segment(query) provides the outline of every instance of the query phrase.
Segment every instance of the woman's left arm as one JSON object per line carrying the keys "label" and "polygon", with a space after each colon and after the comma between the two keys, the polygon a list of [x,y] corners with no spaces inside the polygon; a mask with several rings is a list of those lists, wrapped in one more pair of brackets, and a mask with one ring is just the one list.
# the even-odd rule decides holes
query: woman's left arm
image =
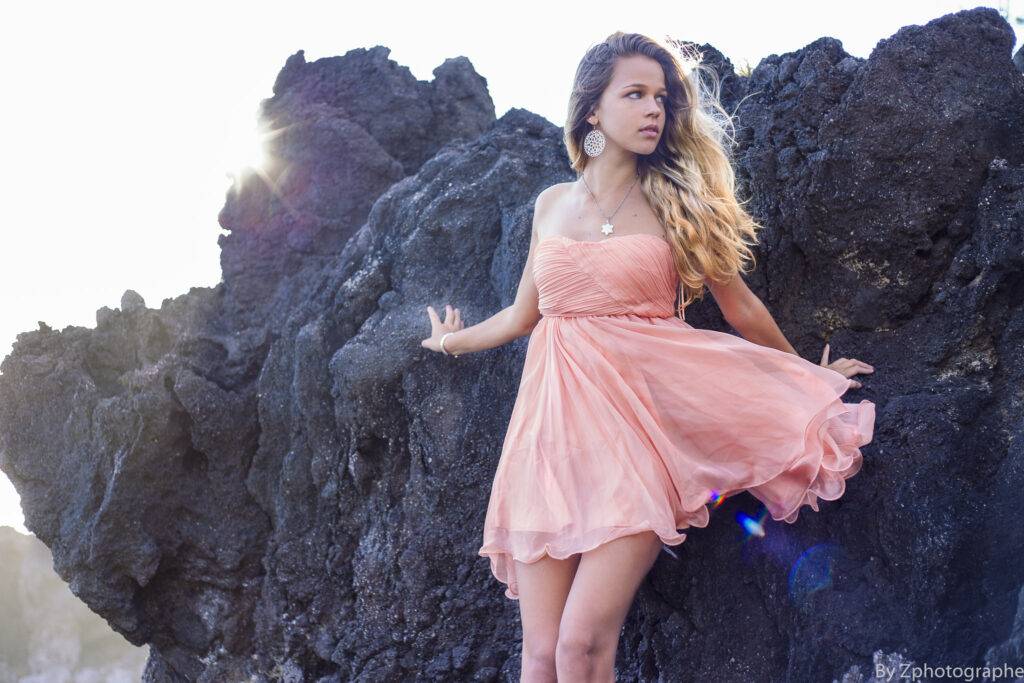
{"label": "woman's left arm", "polygon": [[719,283],[709,278],[706,282],[726,321],[748,341],[797,355],[797,351],[787,340],[763,302],[749,289],[741,275],[737,274],[727,283]]}
{"label": "woman's left arm", "polygon": [[[745,339],[754,343],[773,348],[800,356],[785,337],[765,305],[747,286],[741,275],[737,274],[729,283],[718,283],[710,279],[705,280],[727,322]],[[820,365],[834,370],[849,378],[858,374],[870,374],[874,372],[873,366],[857,359],[841,358],[835,361],[829,362],[829,345],[826,343]],[[854,380],[854,387],[862,387],[861,382]]]}
{"label": "woman's left arm", "polygon": [[774,319],[761,300],[752,293],[753,301],[748,304],[748,312],[735,324],[731,323],[744,339],[765,346],[778,349],[796,355],[800,355],[788,341]]}

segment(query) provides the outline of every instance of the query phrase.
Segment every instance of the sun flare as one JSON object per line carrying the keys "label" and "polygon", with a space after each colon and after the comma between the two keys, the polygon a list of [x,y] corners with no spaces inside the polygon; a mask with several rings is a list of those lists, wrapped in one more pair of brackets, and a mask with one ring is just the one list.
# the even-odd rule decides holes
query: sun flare
{"label": "sun flare", "polygon": [[250,175],[255,173],[265,177],[273,159],[269,143],[282,132],[281,128],[274,130],[261,121],[255,121],[248,125],[232,127],[226,135],[225,144],[225,164],[228,169],[226,173],[235,183]]}
{"label": "sun flare", "polygon": [[226,155],[232,165],[233,175],[241,175],[245,173],[263,169],[268,159],[268,155],[265,138],[256,124],[248,128],[234,128],[226,141]]}

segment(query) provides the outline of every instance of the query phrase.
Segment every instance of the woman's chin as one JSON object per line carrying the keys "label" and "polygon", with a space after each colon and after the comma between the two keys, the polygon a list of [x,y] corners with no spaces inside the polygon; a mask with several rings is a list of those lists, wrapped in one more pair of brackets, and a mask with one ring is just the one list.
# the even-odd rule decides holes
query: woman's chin
{"label": "woman's chin", "polygon": [[639,155],[644,155],[644,156],[652,154],[656,150],[660,140],[654,140],[634,146],[636,147],[630,150]]}

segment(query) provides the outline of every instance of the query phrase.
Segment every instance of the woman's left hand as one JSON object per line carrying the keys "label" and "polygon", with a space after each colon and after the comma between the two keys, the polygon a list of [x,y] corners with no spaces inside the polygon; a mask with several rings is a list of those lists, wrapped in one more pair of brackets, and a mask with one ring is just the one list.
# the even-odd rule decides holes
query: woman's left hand
{"label": "woman's left hand", "polygon": [[[830,363],[828,362],[829,350],[829,344],[826,342],[823,352],[822,359],[820,365],[836,371],[848,378],[858,374],[869,374],[874,372],[874,367],[866,363],[856,359],[841,358]],[[863,386],[861,382],[854,380],[854,387],[859,388]]]}

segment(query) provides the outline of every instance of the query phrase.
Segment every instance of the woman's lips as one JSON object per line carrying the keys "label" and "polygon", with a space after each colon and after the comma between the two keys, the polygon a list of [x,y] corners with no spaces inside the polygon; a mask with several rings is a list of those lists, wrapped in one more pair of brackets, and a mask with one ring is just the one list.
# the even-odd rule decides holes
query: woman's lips
{"label": "woman's lips", "polygon": [[653,138],[659,136],[659,131],[652,129],[641,129],[641,134],[646,137],[651,137]]}

